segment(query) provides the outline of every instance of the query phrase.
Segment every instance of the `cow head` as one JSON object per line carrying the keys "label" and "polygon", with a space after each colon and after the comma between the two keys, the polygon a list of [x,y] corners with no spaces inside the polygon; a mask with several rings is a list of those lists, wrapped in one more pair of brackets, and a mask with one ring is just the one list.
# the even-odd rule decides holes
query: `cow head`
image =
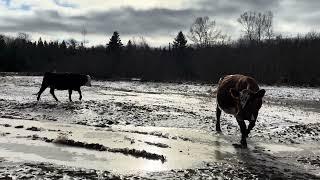
{"label": "cow head", "polygon": [[237,104],[237,112],[236,116],[241,119],[245,119],[251,121],[255,121],[258,115],[258,112],[262,105],[262,99],[265,94],[266,91],[263,89],[258,90],[260,91],[255,92],[248,89],[245,89],[241,91],[240,92],[235,89],[230,89],[231,96],[234,98]]}
{"label": "cow head", "polygon": [[91,87],[91,77],[88,75],[86,75],[87,80],[85,84],[85,86],[87,86]]}

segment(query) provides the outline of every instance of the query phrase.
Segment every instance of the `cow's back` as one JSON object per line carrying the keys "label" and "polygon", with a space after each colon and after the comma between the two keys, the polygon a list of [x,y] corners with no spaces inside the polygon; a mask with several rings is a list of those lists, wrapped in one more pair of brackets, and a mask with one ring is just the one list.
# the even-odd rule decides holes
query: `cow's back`
{"label": "cow's back", "polygon": [[239,92],[244,89],[249,89],[255,92],[259,90],[259,88],[256,82],[253,78],[247,76],[241,75],[235,74],[237,75],[228,75],[220,79],[218,86],[217,95],[217,102],[219,107],[227,113],[232,114],[237,113],[235,112],[237,103],[236,103],[235,99],[231,96],[230,89],[234,89],[238,91]]}
{"label": "cow's back", "polygon": [[81,86],[85,84],[86,80],[86,76],[78,74],[68,73],[45,73],[44,80],[42,80],[50,86],[51,87],[60,90],[73,89],[77,89]]}

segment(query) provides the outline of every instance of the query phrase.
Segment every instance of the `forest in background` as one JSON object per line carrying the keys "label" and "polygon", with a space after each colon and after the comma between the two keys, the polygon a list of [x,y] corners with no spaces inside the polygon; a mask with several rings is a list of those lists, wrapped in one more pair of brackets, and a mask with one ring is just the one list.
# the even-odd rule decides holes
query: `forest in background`
{"label": "forest in background", "polygon": [[[48,41],[40,39],[36,41],[31,41],[27,33],[19,33],[17,37],[8,37],[0,34],[0,72],[37,72],[41,73],[49,71],[82,73],[91,75],[95,78],[112,79],[126,79],[137,78],[147,81],[192,81],[208,83],[216,83],[222,75],[240,73],[255,77],[260,83],[314,86],[320,86],[320,34],[314,31],[306,34],[293,37],[287,37],[274,33],[272,24],[273,16],[271,12],[260,13],[256,12],[246,12],[240,15],[238,22],[243,28],[243,35],[237,40],[231,40],[227,35],[222,33],[215,21],[207,17],[198,17],[190,27],[190,31],[185,35],[181,30],[167,47],[151,47],[142,37],[138,41],[130,40],[123,46],[120,35],[116,30],[105,45],[86,47],[84,42],[79,42],[73,39],[62,41]],[[86,35],[84,30],[82,35]]]}

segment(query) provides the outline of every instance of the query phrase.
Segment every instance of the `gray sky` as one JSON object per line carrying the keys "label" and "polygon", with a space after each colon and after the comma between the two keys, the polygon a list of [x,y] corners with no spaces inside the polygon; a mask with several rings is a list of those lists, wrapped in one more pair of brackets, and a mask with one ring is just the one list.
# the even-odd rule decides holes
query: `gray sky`
{"label": "gray sky", "polygon": [[31,35],[33,40],[37,40],[40,36],[44,39],[49,40],[57,40],[68,39],[72,37],[79,41],[82,41],[81,30],[85,27],[89,33],[86,38],[89,42],[88,45],[106,44],[113,32],[118,31],[124,44],[130,39],[143,36],[150,45],[155,46],[166,45],[171,42],[181,29],[187,35],[190,25],[196,17],[203,16],[209,16],[211,20],[216,20],[217,25],[224,32],[231,36],[232,39],[237,39],[241,33],[241,27],[237,21],[240,14],[246,11],[257,11],[264,12],[270,9],[274,14],[274,29],[276,33],[280,33],[284,35],[292,36],[298,33],[303,34],[310,31],[318,31],[320,20],[320,0],[0,0],[0,33],[5,35],[16,36],[18,32],[25,32]]}

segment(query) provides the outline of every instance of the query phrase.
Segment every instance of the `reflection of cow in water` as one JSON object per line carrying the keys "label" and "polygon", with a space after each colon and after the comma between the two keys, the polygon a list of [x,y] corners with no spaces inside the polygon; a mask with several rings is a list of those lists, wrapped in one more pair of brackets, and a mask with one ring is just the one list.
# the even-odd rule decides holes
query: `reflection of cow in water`
{"label": "reflection of cow in water", "polygon": [[[262,105],[262,99],[265,94],[265,89],[260,89],[256,82],[253,78],[247,76],[236,74],[238,75],[229,75],[221,78],[218,85],[217,94],[216,123],[216,131],[221,133],[220,123],[221,109],[226,113],[234,115],[240,127],[241,133],[242,135],[241,140],[241,144],[243,148],[247,146],[246,138],[254,126],[258,115],[258,112]],[[244,120],[248,120],[249,122],[248,128],[247,128]]]}
{"label": "reflection of cow in water", "polygon": [[40,90],[37,94],[37,99],[39,102],[40,97],[44,90],[48,87],[50,87],[50,92],[56,101],[58,101],[57,97],[55,96],[54,91],[55,89],[60,90],[68,90],[69,92],[69,100],[72,101],[71,97],[72,91],[73,90],[78,91],[79,95],[79,100],[81,100],[82,96],[80,88],[82,86],[91,86],[91,79],[89,75],[85,75],[68,73],[52,73],[46,72],[43,78],[43,79]]}

